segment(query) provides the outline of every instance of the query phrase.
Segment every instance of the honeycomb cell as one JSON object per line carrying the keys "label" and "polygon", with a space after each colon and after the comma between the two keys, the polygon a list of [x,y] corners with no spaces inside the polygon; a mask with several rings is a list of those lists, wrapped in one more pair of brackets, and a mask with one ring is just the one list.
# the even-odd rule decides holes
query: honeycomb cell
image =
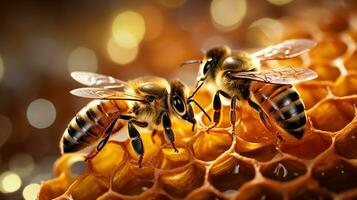
{"label": "honeycomb cell", "polygon": [[109,142],[97,156],[93,158],[90,162],[90,166],[93,171],[102,176],[104,176],[109,177],[114,169],[116,169],[123,159],[124,155],[124,151],[121,146],[115,143]]}
{"label": "honeycomb cell", "polygon": [[[90,199],[94,199],[100,196],[105,193],[108,189],[108,186],[103,185],[101,181],[95,177],[89,174],[76,181],[78,187],[74,187],[74,188],[71,192],[71,196],[75,199],[81,200]],[[91,188],[90,192],[87,188]]]}
{"label": "honeycomb cell", "polygon": [[210,169],[209,174],[209,180],[212,185],[216,188],[222,192],[225,192],[233,190],[237,190],[245,183],[251,180],[255,177],[255,170],[253,166],[249,163],[231,156],[226,157],[221,159],[215,162]]}
{"label": "honeycomb cell", "polygon": [[299,200],[303,199],[310,200],[331,200],[333,199],[331,195],[326,191],[322,189],[309,189],[303,186],[303,187],[296,189],[298,190],[292,191],[289,195],[289,199],[294,200]]}
{"label": "honeycomb cell", "polygon": [[318,76],[316,80],[322,80],[331,81],[335,81],[340,75],[340,73],[339,69],[335,66],[334,66],[329,62],[319,60],[321,61],[316,61],[308,67],[318,73]]}
{"label": "honeycomb cell", "polygon": [[263,184],[253,184],[255,185],[250,185],[247,187],[241,189],[238,195],[235,199],[238,200],[251,200],[255,199],[274,200],[281,200],[283,199],[283,195],[271,185]]}
{"label": "honeycomb cell", "polygon": [[357,125],[353,123],[351,127],[350,125],[346,131],[346,132],[340,134],[336,137],[335,144],[335,148],[337,153],[342,156],[349,159],[357,159]]}
{"label": "honeycomb cell", "polygon": [[313,83],[309,82],[311,83],[302,83],[297,85],[296,88],[298,91],[302,99],[305,106],[306,111],[307,110],[311,108],[323,99],[328,95],[328,91],[332,86],[332,84],[318,83]]}
{"label": "honeycomb cell", "polygon": [[189,194],[189,193],[202,185],[204,180],[205,171],[204,167],[197,164],[191,164],[181,169],[179,167],[179,169],[171,171],[167,173],[160,175],[159,180],[159,182],[162,188],[169,194],[174,197],[179,198],[183,198]]}
{"label": "honeycomb cell", "polygon": [[201,160],[207,161],[211,161],[214,160],[220,155],[229,149],[232,143],[232,136],[227,132],[223,132],[209,131],[209,133],[205,132],[201,132],[200,134],[195,141],[193,145],[193,150],[195,157]]}
{"label": "honeycomb cell", "polygon": [[347,70],[357,70],[357,50],[354,51],[354,52],[346,57],[344,61],[344,65]]}
{"label": "honeycomb cell", "polygon": [[236,145],[236,151],[241,155],[245,157],[252,158],[258,161],[263,162],[270,161],[276,154],[277,156],[278,151],[274,143],[253,143],[240,139],[238,139]]}
{"label": "honeycomb cell", "polygon": [[39,192],[39,199],[53,199],[60,196],[65,193],[67,189],[70,185],[71,183],[67,180],[68,178],[64,175],[66,174],[61,174],[61,175],[57,177],[54,179],[44,182],[41,184],[41,188]]}
{"label": "honeycomb cell", "polygon": [[[146,191],[151,188],[154,183],[154,169],[146,167],[138,168],[137,164],[133,164],[128,162],[123,162],[116,172],[113,178],[112,190],[118,193],[128,195],[138,195]],[[130,176],[127,175],[130,174]]]}
{"label": "honeycomb cell", "polygon": [[[172,199],[163,194],[159,193],[151,192],[149,192],[137,198],[135,198],[131,197],[131,198],[133,199],[137,199],[154,200],[170,200]],[[130,197],[130,196],[123,195],[116,193],[112,191],[109,191],[98,198],[98,200],[125,200],[130,198]]]}
{"label": "honeycomb cell", "polygon": [[348,102],[341,100],[336,100],[330,99],[323,102],[317,107],[313,110],[311,110],[310,116],[313,126],[314,127],[321,130],[334,132],[340,130],[344,127],[349,123],[351,122],[354,117],[354,106],[349,102]]}
{"label": "honeycomb cell", "polygon": [[307,170],[305,164],[302,163],[296,160],[290,159],[283,159],[272,163],[264,164],[260,169],[261,173],[267,178],[275,180],[284,182],[293,180],[305,174]]}
{"label": "honeycomb cell", "polygon": [[187,149],[183,148],[178,148],[178,152],[176,152],[171,148],[163,148],[160,152],[157,158],[157,162],[156,167],[162,169],[172,169],[183,166],[188,163],[191,159],[191,157],[190,153]]}
{"label": "honeycomb cell", "polygon": [[332,138],[329,135],[311,130],[308,130],[304,133],[307,135],[302,138],[303,139],[293,141],[288,143],[286,142],[282,142],[279,147],[282,152],[290,154],[302,159],[312,159],[314,158],[323,152],[328,148],[329,148],[332,142]]}
{"label": "honeycomb cell", "polygon": [[331,34],[326,34],[323,39],[317,43],[317,44],[314,48],[310,50],[309,54],[312,59],[314,60],[331,59],[329,60],[334,59],[342,55],[346,52],[347,48],[347,45],[340,40],[338,36],[339,35]]}
{"label": "honeycomb cell", "polygon": [[334,95],[339,96],[345,96],[357,94],[357,72],[350,72],[348,75],[341,77],[337,80],[335,85],[332,90]]}
{"label": "honeycomb cell", "polygon": [[331,158],[327,156],[312,167],[312,176],[319,182],[321,186],[327,188],[328,190],[340,193],[357,187],[357,167],[343,160],[339,159],[331,160]]}

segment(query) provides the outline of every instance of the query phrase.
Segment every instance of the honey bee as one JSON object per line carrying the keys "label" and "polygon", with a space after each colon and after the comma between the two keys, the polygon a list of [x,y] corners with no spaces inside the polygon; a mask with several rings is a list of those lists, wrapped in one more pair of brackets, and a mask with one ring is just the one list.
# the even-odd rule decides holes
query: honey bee
{"label": "honey bee", "polygon": [[[201,64],[196,84],[196,88],[190,98],[192,98],[205,82],[212,84],[218,89],[215,93],[213,100],[213,107],[214,111],[213,118],[214,123],[211,127],[215,126],[219,123],[221,114],[221,104],[220,95],[231,100],[230,122],[233,130],[237,121],[236,106],[238,101],[247,101],[250,106],[258,112],[261,120],[267,129],[274,130],[273,121],[281,128],[291,135],[298,139],[303,136],[306,124],[306,115],[304,105],[300,98],[299,94],[292,84],[313,79],[317,77],[316,73],[309,69],[288,66],[264,70],[260,70],[260,61],[288,59],[298,56],[307,51],[315,45],[313,41],[306,39],[292,39],[266,48],[251,54],[241,51],[234,52],[229,48],[225,46],[210,49],[205,55],[203,60],[190,60],[183,63],[183,65],[197,63]],[[278,132],[278,138],[283,139]]]}
{"label": "honey bee", "polygon": [[[152,77],[142,77],[126,82],[114,78],[110,76],[87,72],[74,72],[70,75],[80,83],[89,87],[75,89],[70,92],[74,95],[86,98],[100,99],[90,103],[75,116],[64,133],[60,144],[62,153],[76,152],[88,146],[96,141],[100,140],[95,150],[86,156],[86,160],[91,159],[98,154],[108,141],[110,136],[118,127],[117,123],[121,120],[128,121],[128,132],[132,147],[139,156],[139,164],[140,168],[144,153],[144,146],[139,132],[135,126],[144,127],[149,127],[156,131],[162,126],[166,137],[170,142],[176,152],[174,132],[171,128],[171,121],[170,117],[174,116],[192,123],[192,130],[196,122],[191,104],[191,102],[198,103],[193,100],[188,101],[188,88],[185,84],[178,80],[174,80],[169,83],[164,78]],[[120,101],[126,101],[129,108],[127,114],[122,114],[123,112],[119,105]]]}

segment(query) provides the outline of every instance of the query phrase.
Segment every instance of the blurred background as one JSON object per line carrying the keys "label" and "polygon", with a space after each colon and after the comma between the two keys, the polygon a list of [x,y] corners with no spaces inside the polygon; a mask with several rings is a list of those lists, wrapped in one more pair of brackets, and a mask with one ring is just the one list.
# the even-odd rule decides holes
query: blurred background
{"label": "blurred background", "polygon": [[[124,0],[87,1],[83,0],[72,1],[68,0],[58,1],[0,1],[0,8],[0,199],[35,199],[41,181],[52,177],[53,162],[60,156],[59,141],[68,123],[77,112],[89,101],[69,95],[70,90],[81,86],[70,78],[70,71],[88,71],[108,74],[123,80],[127,80],[144,75],[154,75],[169,78],[179,78],[190,84],[194,83],[197,67],[178,68],[183,60],[202,58],[202,50],[219,45],[227,45],[233,48],[256,48],[268,45],[278,41],[284,33],[283,26],[284,18],[299,15],[316,15],[322,28],[326,26],[334,26],[332,18],[336,13],[342,17],[351,14],[339,10],[350,10],[357,5],[354,0],[319,0],[315,1],[293,0],[171,0],[134,1]],[[323,7],[327,12],[320,12]]]}

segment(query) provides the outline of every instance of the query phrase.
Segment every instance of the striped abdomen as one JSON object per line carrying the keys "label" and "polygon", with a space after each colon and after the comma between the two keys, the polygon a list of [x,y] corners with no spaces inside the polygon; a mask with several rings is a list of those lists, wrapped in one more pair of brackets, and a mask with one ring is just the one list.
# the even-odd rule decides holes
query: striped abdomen
{"label": "striped abdomen", "polygon": [[262,107],[265,112],[270,118],[275,120],[279,126],[290,134],[299,139],[303,136],[305,128],[306,122],[306,115],[304,106],[301,100],[299,95],[295,89],[292,85],[272,84],[267,84],[259,83],[255,82],[252,86],[252,91],[257,103]]}
{"label": "striped abdomen", "polygon": [[62,153],[75,152],[84,148],[101,138],[102,135],[114,119],[118,118],[120,114],[127,109],[126,105],[120,101],[108,100],[94,100],[85,107],[79,111],[69,124],[62,137],[60,145]]}

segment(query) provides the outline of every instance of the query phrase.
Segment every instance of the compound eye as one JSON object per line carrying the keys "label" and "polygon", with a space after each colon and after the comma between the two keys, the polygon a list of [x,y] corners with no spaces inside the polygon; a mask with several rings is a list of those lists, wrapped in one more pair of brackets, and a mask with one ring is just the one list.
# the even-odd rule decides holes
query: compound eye
{"label": "compound eye", "polygon": [[185,114],[186,111],[184,102],[183,101],[179,96],[175,95],[174,95],[172,100],[173,106],[176,112],[181,115]]}

